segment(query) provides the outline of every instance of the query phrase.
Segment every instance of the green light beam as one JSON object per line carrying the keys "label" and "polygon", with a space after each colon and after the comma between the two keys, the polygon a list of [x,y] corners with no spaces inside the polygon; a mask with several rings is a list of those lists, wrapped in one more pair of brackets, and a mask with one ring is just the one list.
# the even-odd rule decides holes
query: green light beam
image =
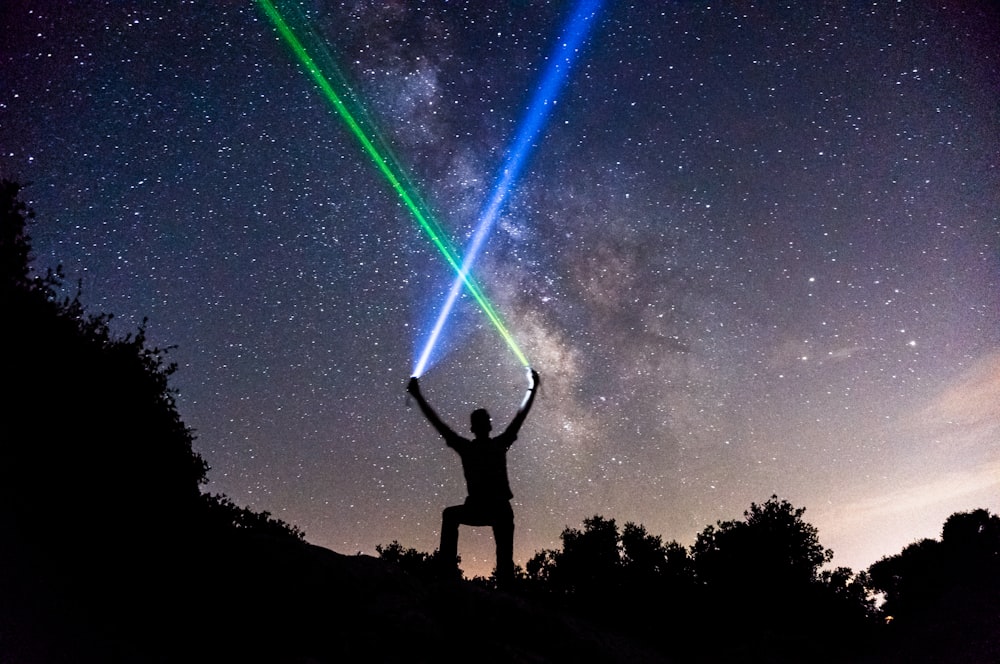
{"label": "green light beam", "polygon": [[330,83],[328,79],[271,0],[256,0],[259,5],[298,60],[345,123],[387,181],[452,268],[462,278],[466,288],[523,366],[528,367],[529,363],[492,305],[473,278],[462,267],[462,262],[444,235],[439,225],[430,215],[422,210],[415,194],[411,194],[403,184],[402,170],[398,165],[394,168],[369,137]]}

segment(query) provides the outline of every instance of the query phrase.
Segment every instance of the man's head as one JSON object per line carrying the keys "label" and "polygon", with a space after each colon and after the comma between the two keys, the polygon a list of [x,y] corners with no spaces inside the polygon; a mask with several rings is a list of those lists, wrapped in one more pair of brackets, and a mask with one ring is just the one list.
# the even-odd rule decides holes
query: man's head
{"label": "man's head", "polygon": [[473,411],[470,416],[471,432],[478,438],[483,437],[487,437],[492,428],[491,419],[487,410],[481,408]]}

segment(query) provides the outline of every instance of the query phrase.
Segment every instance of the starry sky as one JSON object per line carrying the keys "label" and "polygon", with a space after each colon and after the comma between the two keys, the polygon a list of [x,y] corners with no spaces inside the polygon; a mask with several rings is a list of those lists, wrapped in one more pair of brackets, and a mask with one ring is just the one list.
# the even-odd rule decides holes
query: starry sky
{"label": "starry sky", "polygon": [[[838,564],[859,570],[921,537],[936,537],[950,513],[981,507],[1000,513],[1000,7],[996,2],[609,2],[602,9],[474,272],[543,382],[538,400],[508,458],[517,524],[514,559],[521,563],[593,514],[644,524],[648,531],[689,546],[699,531],[775,494],[801,508]],[[441,509],[465,496],[460,464],[404,394],[418,348],[453,278],[449,268],[253,2],[15,1],[0,5],[0,175],[28,184],[23,195],[39,218],[32,232],[38,270],[62,263],[71,292],[80,278],[89,311],[115,313],[115,330],[132,333],[146,316],[151,343],[170,347],[179,409],[210,469],[207,489],[297,525],[311,542],[351,555],[395,540],[423,551],[436,549]],[[298,5],[423,200],[459,247],[467,241],[573,3],[524,0],[491,3],[309,0]],[[524,369],[477,308],[463,299],[454,312],[436,362],[421,379],[424,393],[445,420],[464,432],[472,408],[488,407],[498,428],[511,419],[528,385]],[[466,573],[488,573],[493,561],[490,530],[463,528],[459,547]]]}

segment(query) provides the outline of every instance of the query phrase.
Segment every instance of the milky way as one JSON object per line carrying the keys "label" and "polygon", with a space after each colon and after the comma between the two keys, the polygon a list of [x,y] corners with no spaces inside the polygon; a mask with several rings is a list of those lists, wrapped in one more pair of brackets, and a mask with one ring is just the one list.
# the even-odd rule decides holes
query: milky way
{"label": "milky way", "polygon": [[[803,508],[837,563],[859,569],[921,537],[935,537],[949,513],[982,506],[1000,512],[1000,62],[1000,9],[994,2],[878,3],[606,3],[477,265],[476,276],[544,381],[535,407],[509,457],[517,523],[515,557],[520,563],[592,514],[644,524],[650,532],[689,546],[702,528],[776,494]],[[38,270],[61,263],[91,312],[111,311],[122,334],[149,317],[149,337],[177,362],[178,406],[211,470],[207,489],[300,526],[310,541],[343,553],[368,552],[393,540],[427,551],[436,549],[440,509],[465,497],[459,461],[404,397],[409,369],[453,275],[253,2],[7,2],[0,11],[5,29],[0,77],[0,175],[21,181],[38,220],[32,231]],[[458,246],[464,246],[572,3],[314,2],[299,5],[409,178]],[[488,407],[498,425],[512,417],[527,385],[524,370],[475,306],[461,300],[450,320],[446,352],[421,380],[427,398],[459,430],[474,407]],[[485,573],[492,563],[489,531],[464,528],[460,548],[466,572]]]}

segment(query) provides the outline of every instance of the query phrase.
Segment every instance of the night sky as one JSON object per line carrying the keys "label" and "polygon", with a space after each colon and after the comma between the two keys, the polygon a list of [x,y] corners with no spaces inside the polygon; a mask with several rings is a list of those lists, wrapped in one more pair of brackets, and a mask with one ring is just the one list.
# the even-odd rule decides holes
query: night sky
{"label": "night sky", "polygon": [[[981,506],[1000,513],[1000,9],[994,0],[937,3],[880,0],[848,3],[607,2],[474,271],[543,382],[537,402],[508,458],[516,518],[515,560],[521,563],[593,514],[643,524],[652,533],[689,546],[699,531],[775,494],[801,508],[838,564],[859,570],[921,537],[937,537],[948,514]],[[38,215],[32,230],[38,271],[62,263],[71,295],[79,278],[89,312],[113,312],[116,331],[132,333],[146,316],[151,344],[170,347],[180,416],[197,434],[195,448],[211,466],[207,489],[298,526],[310,542],[352,555],[395,540],[423,551],[436,549],[441,509],[466,495],[459,461],[405,396],[416,353],[454,274],[253,2],[10,2],[0,4],[0,175],[28,184],[22,196]],[[299,5],[427,205],[458,246],[466,243],[573,2],[406,2],[310,0]],[[426,398],[455,429],[466,432],[471,409],[486,406],[500,428],[513,416],[528,384],[525,371],[479,310],[463,300],[452,315],[446,346],[421,381]],[[488,573],[493,561],[490,529],[463,528],[459,545],[466,573]]]}

